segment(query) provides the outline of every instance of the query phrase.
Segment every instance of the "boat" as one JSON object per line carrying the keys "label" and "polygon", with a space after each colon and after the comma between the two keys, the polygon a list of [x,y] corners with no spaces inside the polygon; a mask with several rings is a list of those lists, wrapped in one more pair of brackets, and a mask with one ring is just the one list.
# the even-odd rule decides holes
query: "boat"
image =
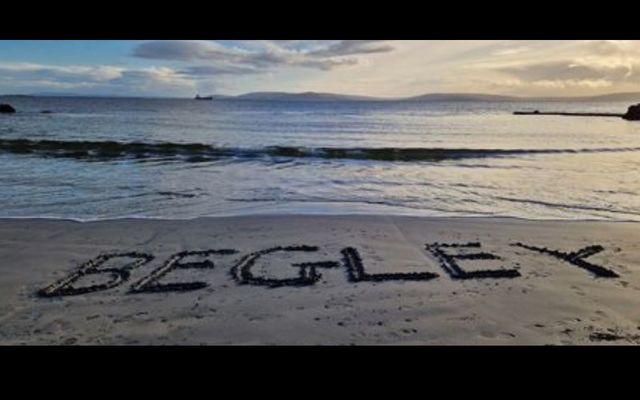
{"label": "boat", "polygon": [[213,100],[213,96],[203,96],[205,97],[198,95],[196,95],[195,100]]}

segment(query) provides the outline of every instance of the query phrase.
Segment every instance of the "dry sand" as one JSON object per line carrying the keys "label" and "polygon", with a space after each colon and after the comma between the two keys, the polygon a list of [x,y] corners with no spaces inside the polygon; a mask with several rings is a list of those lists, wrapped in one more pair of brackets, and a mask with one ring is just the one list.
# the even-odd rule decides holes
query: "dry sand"
{"label": "dry sand", "polygon": [[[34,219],[0,219],[0,344],[610,344],[640,344],[640,223],[529,221],[513,219],[392,217],[386,216],[253,216],[172,221],[158,220],[122,220],[86,222]],[[154,259],[136,268],[115,287],[96,291],[120,275],[108,273],[86,274],[66,287],[63,280],[100,254],[131,252],[151,254]],[[235,254],[188,255],[180,260],[176,252],[233,249]],[[120,267],[134,260],[120,257],[95,266],[97,270]],[[473,270],[511,270],[512,277],[478,276]],[[201,267],[159,271],[170,260]],[[540,252],[512,245],[516,243],[562,251],[565,255]],[[455,280],[445,269],[451,259],[468,274],[453,270]],[[481,253],[485,255],[454,259],[437,255]],[[184,282],[204,282],[207,287],[185,286]],[[615,273],[618,277],[597,277],[607,271]],[[38,296],[42,288],[50,297]],[[455,247],[472,242],[474,247]],[[454,246],[433,246],[435,242]]]}

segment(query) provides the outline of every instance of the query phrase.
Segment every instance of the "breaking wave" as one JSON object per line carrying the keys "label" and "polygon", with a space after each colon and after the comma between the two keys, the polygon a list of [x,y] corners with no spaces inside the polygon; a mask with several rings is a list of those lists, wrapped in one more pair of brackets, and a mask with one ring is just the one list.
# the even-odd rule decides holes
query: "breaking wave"
{"label": "breaking wave", "polygon": [[251,149],[213,146],[208,144],[163,142],[159,143],[104,141],[71,141],[16,139],[0,139],[0,153],[22,154],[49,157],[71,158],[80,160],[155,159],[173,159],[188,162],[200,162],[228,158],[252,159],[261,158],[308,158],[387,161],[402,162],[434,162],[453,159],[485,158],[530,155],[595,153],[612,152],[633,152],[640,151],[640,147],[561,149],[479,149],[457,148],[349,148],[274,146]]}

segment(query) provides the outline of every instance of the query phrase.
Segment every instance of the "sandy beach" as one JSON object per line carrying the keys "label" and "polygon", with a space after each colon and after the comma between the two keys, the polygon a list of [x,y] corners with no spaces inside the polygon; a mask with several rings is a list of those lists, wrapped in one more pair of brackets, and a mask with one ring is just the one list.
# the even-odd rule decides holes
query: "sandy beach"
{"label": "sandy beach", "polygon": [[0,283],[0,344],[453,344],[640,344],[640,224],[620,222],[578,222],[483,218],[431,218],[376,216],[249,216],[167,220],[126,219],[94,222],[36,219],[0,219],[1,278]]}

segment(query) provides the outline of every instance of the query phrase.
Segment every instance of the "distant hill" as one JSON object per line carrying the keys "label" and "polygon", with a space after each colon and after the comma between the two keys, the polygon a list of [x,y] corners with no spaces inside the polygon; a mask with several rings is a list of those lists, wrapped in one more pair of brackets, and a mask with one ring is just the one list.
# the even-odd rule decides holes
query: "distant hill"
{"label": "distant hill", "polygon": [[[623,93],[617,93],[594,96],[576,97],[570,98],[572,97],[565,98],[565,100],[578,101],[609,102],[614,101],[623,101],[632,103],[636,103],[640,102],[640,92],[627,92]],[[552,99],[547,101],[553,101]]]}
{"label": "distant hill", "polygon": [[499,95],[476,93],[434,93],[408,97],[394,98],[386,98],[311,92],[296,93],[282,92],[254,92],[241,95],[228,97],[234,99],[244,99],[268,101],[396,101],[419,102],[564,102],[568,101],[581,102],[602,102],[621,101],[633,103],[640,102],[640,92],[617,93],[593,96],[565,97],[526,97]]}
{"label": "distant hill", "polygon": [[457,102],[455,101],[485,101],[494,102],[503,101],[507,102],[512,101],[517,101],[521,98],[510,96],[485,94],[471,93],[435,93],[431,94],[428,94],[400,99],[406,101],[419,101],[421,102],[436,101],[440,102],[445,101]]}
{"label": "distant hill", "polygon": [[484,94],[454,93],[443,93],[429,94],[406,98],[405,101],[444,101],[459,102],[463,101],[486,102],[564,102],[568,101],[577,102],[602,102],[623,101],[632,103],[635,102],[640,102],[640,92],[630,92],[628,93],[616,93],[603,95],[593,96],[565,97],[522,97]]}

